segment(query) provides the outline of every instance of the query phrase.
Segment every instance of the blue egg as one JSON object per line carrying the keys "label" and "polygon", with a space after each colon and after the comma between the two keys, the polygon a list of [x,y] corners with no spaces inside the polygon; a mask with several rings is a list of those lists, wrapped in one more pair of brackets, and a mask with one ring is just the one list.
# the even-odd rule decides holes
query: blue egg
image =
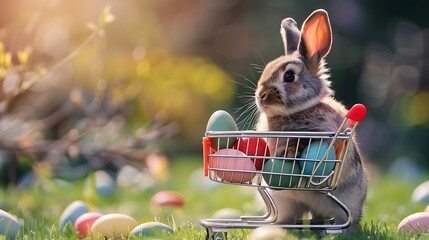
{"label": "blue egg", "polygon": [[167,225],[159,222],[146,222],[135,227],[131,232],[133,234],[138,237],[156,237],[167,236],[173,234],[173,229]]}
{"label": "blue egg", "polygon": [[96,190],[99,195],[107,197],[107,196],[111,196],[114,192],[116,184],[115,180],[111,177],[111,175],[104,171],[100,170],[95,172],[95,184]]}
{"label": "blue egg", "polygon": [[70,223],[72,227],[74,223],[78,217],[85,213],[89,212],[89,208],[85,202],[79,200],[75,201],[68,205],[61,215],[60,217],[59,224],[60,230],[63,231],[67,224]]}
{"label": "blue egg", "polygon": [[15,239],[15,236],[20,230],[21,225],[20,224],[16,218],[7,212],[4,211],[0,209],[0,236],[5,234],[6,240]]}
{"label": "blue egg", "polygon": [[[319,141],[313,141],[309,146],[305,147],[301,153],[300,158],[303,159],[321,160],[323,157],[329,146],[329,143],[326,141],[321,142]],[[301,160],[300,159],[299,163],[302,169],[304,169],[303,173],[306,175],[311,175],[318,165],[319,161]],[[321,176],[325,176],[329,175],[335,166],[335,162],[330,162],[324,161],[321,165],[316,171],[316,175]],[[335,148],[333,146],[329,151],[327,157],[328,160],[335,160],[336,158]]]}

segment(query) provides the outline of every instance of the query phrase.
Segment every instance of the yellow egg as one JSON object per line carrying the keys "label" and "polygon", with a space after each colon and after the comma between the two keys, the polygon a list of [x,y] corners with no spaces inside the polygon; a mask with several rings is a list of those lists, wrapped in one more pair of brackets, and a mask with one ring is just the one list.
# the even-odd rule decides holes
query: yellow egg
{"label": "yellow egg", "polygon": [[124,214],[113,213],[102,216],[96,220],[93,224],[91,228],[91,232],[93,236],[97,237],[98,236],[103,236],[107,238],[114,239],[122,239],[123,237],[127,237],[130,233],[138,224],[135,219],[131,217]]}
{"label": "yellow egg", "polygon": [[[208,121],[206,131],[237,131],[238,129],[237,125],[236,125],[235,121],[230,114],[225,111],[221,110],[219,110],[213,113]],[[212,146],[217,149],[227,148],[231,148],[235,142],[237,138],[213,138],[212,141]]]}

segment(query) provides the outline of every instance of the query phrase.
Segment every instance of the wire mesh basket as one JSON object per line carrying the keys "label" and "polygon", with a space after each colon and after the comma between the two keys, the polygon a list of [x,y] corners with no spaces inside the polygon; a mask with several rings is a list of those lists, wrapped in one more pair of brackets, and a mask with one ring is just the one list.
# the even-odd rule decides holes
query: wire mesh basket
{"label": "wire mesh basket", "polygon": [[343,164],[347,157],[350,143],[357,126],[366,114],[366,108],[360,104],[356,104],[350,110],[336,132],[287,132],[265,131],[220,131],[206,132],[203,143],[204,174],[213,181],[221,183],[252,187],[256,187],[267,207],[267,213],[262,216],[244,216],[239,219],[211,219],[201,220],[201,225],[207,229],[207,239],[224,239],[228,228],[253,228],[266,224],[274,224],[278,214],[278,209],[267,189],[303,191],[317,191],[325,195],[345,211],[348,217],[348,221],[341,224],[323,221],[321,224],[318,220],[308,223],[301,222],[291,225],[277,224],[284,228],[309,228],[324,229],[329,232],[339,232],[350,225],[351,219],[351,214],[348,208],[335,197],[331,192],[336,188],[338,180],[342,173]]}

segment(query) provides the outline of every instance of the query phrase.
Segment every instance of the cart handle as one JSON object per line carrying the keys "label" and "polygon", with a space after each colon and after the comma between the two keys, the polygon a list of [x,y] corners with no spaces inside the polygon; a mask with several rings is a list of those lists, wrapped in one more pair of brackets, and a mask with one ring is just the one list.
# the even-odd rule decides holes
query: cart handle
{"label": "cart handle", "polygon": [[355,104],[347,113],[345,117],[348,119],[353,121],[359,123],[365,118],[367,111],[366,107],[362,104]]}
{"label": "cart handle", "polygon": [[204,176],[208,177],[208,173],[209,169],[208,168],[209,154],[211,146],[211,140],[209,138],[205,137],[204,136],[202,140],[203,148],[203,154],[204,172]]}
{"label": "cart handle", "polygon": [[[344,120],[336,132],[333,138],[334,139],[336,139],[338,135],[342,130],[348,119],[349,121],[350,119],[350,126],[354,128],[350,131],[354,132],[355,129],[358,124],[365,118],[367,111],[366,107],[362,104],[355,104],[347,113]],[[318,181],[320,182],[315,182],[314,180],[315,174],[326,160],[329,152],[331,148],[333,148],[334,141],[332,141],[328,147],[321,160],[319,161],[311,175],[310,179],[310,183],[316,186],[319,186],[326,182],[333,174],[333,172],[331,172],[328,176],[324,176],[323,180]],[[341,147],[343,146],[338,146]]]}

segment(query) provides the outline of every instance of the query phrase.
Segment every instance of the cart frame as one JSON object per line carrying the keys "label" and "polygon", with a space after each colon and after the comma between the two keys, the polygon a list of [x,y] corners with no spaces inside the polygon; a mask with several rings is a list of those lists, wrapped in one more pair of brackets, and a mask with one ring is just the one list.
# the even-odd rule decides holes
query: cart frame
{"label": "cart frame", "polygon": [[[344,163],[347,158],[349,147],[356,128],[366,115],[366,108],[361,104],[357,104],[350,109],[336,132],[291,132],[269,131],[212,131],[206,132],[203,143],[204,174],[213,181],[228,184],[252,187],[256,187],[258,192],[266,206],[266,213],[260,216],[242,216],[236,219],[203,219],[199,222],[207,231],[206,239],[225,239],[227,235],[227,230],[240,228],[244,229],[255,228],[268,224],[287,229],[307,229],[324,230],[328,233],[340,233],[351,225],[352,215],[348,207],[331,193],[336,188],[338,180],[341,176]],[[347,217],[347,221],[343,223],[338,223],[333,219],[317,219],[299,220],[292,224],[284,224],[276,222],[280,211],[267,189],[299,191],[313,191],[322,194],[343,210]],[[239,161],[243,160],[243,156],[239,155],[221,153],[220,149],[238,149],[237,145],[232,142],[239,138],[256,138],[263,139],[267,142],[264,153],[271,152],[270,156],[245,155],[247,158],[251,158],[255,167],[251,169],[239,167]],[[281,173],[265,167],[267,159],[271,161],[281,161]],[[308,156],[311,143],[316,144],[317,152],[317,158]],[[286,163],[292,164],[292,172],[284,172]],[[256,165],[256,161],[263,161],[263,169],[256,169]],[[311,173],[305,172],[306,164],[310,166]],[[328,143],[327,150],[321,147],[323,142]],[[335,149],[335,159],[328,154]],[[284,154],[279,154],[277,150],[284,148]],[[299,173],[293,170],[301,166]],[[221,139],[226,146],[221,146]],[[258,141],[256,147],[262,143]],[[246,151],[250,148],[248,144]],[[328,166],[333,166],[331,170]]]}

